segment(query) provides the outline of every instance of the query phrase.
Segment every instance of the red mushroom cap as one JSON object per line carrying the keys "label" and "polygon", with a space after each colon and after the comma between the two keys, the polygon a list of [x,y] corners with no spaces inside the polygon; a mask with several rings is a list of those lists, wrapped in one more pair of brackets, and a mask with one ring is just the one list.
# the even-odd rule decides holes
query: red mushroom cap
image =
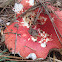
{"label": "red mushroom cap", "polygon": [[[21,55],[23,57],[30,58],[34,59],[33,60],[37,58],[41,58],[45,59],[46,58],[48,53],[50,49],[56,48],[61,49],[62,47],[62,46],[58,39],[54,29],[50,20],[48,16],[43,13],[41,13],[37,20],[37,24],[36,25],[32,25],[32,26],[33,27],[29,28],[30,27],[30,23],[32,23],[32,21],[34,18],[36,14],[36,11],[33,11],[28,13],[23,17],[25,18],[18,18],[18,21],[20,22],[15,22],[11,24],[11,25],[7,27],[9,34],[8,34],[6,29],[4,32],[5,34],[6,32],[5,37],[5,43],[10,52],[14,53],[15,50],[15,53]],[[22,0],[24,1],[20,3],[23,3],[24,2],[25,4],[26,0]],[[16,51],[15,48],[15,40],[16,42]],[[16,39],[16,32],[17,34],[17,42]],[[30,32],[30,30],[31,28],[32,32]],[[60,31],[59,27],[58,28]],[[16,28],[15,26],[16,24]],[[17,27],[18,25],[18,29]],[[27,17],[29,18],[26,18]]]}
{"label": "red mushroom cap", "polygon": [[[53,27],[50,20],[49,19],[47,15],[45,16],[47,19],[47,20],[45,24],[44,25],[40,25],[38,26],[37,24],[36,28],[38,28],[36,30],[38,31],[39,35],[36,39],[31,35],[29,34],[28,30],[30,29],[25,26],[24,27],[22,23],[18,23],[19,26],[18,31],[17,30],[17,28],[13,26],[16,24],[17,24],[17,22],[13,23],[8,27],[8,32],[13,32],[8,34],[10,35],[6,34],[5,33],[5,43],[7,47],[9,50],[9,52],[10,50],[13,54],[15,49],[15,44],[16,34],[12,34],[12,33],[16,33],[16,30],[17,32],[17,34],[21,34],[22,35],[17,35],[17,39],[16,48],[16,53],[19,53],[21,56],[26,57],[31,53],[35,53],[37,58],[41,58],[45,59],[50,49],[55,48],[60,48],[58,49],[62,48],[62,46],[59,41]],[[43,30],[43,33],[40,33],[40,30]],[[7,30],[3,31],[6,33],[7,31]],[[48,36],[47,34],[48,32]],[[12,51],[11,49],[12,47]],[[43,16],[44,18],[44,15]],[[14,31],[11,31],[12,30]]]}

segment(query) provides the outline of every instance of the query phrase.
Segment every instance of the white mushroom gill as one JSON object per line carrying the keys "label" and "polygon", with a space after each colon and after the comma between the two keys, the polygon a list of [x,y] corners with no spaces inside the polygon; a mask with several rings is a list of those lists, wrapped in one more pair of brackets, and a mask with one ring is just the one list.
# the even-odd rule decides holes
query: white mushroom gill
{"label": "white mushroom gill", "polygon": [[23,5],[20,3],[21,4],[15,3],[13,10],[14,12],[19,13],[22,9],[23,11]]}
{"label": "white mushroom gill", "polygon": [[30,58],[34,60],[37,58],[35,53],[31,53],[25,58],[29,59]]}

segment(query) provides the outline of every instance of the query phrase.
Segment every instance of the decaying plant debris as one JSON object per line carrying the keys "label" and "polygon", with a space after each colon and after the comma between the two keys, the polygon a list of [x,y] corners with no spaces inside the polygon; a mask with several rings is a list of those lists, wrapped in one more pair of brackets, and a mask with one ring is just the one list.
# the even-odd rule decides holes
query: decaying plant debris
{"label": "decaying plant debris", "polygon": [[[19,3],[18,1],[15,1],[13,0],[13,1],[10,0],[6,0],[7,1],[6,4],[4,4],[5,3],[5,0],[4,0],[4,3],[3,0],[0,1],[1,5],[0,5],[0,61],[27,61],[28,62],[29,61],[35,62],[36,61],[36,62],[41,62],[41,60],[36,60],[34,61],[34,60],[28,60],[26,58],[20,57],[16,55],[15,56],[11,54],[6,47],[4,43],[5,38],[4,37],[5,37],[3,31],[4,29],[7,29],[7,31],[9,30],[7,28],[6,26],[10,25],[11,23],[13,23],[18,17],[16,17],[16,14],[12,11],[12,9],[15,3],[15,2]],[[62,21],[57,15],[55,12],[56,10],[54,11],[51,10],[52,9],[47,7],[47,5],[51,5],[54,6],[60,9],[60,12],[62,10],[62,0],[59,1],[59,0],[52,1],[52,0],[39,0],[39,2],[37,2],[37,0],[35,0],[35,5],[33,6],[19,16],[19,17],[24,17],[24,15],[26,15],[29,12],[36,9],[36,8],[40,8],[41,9],[43,6],[45,10],[45,14],[47,14],[49,17],[51,21],[60,43],[62,44],[60,38],[59,38],[58,33],[60,34],[61,37],[62,38],[61,34],[59,33],[59,30],[57,34],[56,29],[58,28],[55,26],[54,22],[52,22],[53,21],[53,18],[50,16],[50,13],[54,13]],[[42,62],[46,62],[49,61],[49,62],[54,62],[57,61],[57,62],[62,62],[62,50],[56,50],[56,49],[52,53],[48,54],[48,57],[45,60],[42,60]],[[34,31],[36,34],[39,34],[37,33],[38,32],[30,28],[31,29],[30,32],[31,35],[35,36],[35,35],[33,35]],[[33,23],[35,25],[35,22],[36,22],[37,18],[40,13],[38,13],[38,15],[35,17],[35,19]],[[59,51],[60,53],[56,53],[57,51]],[[59,56],[56,55],[59,54],[60,55],[60,59]],[[13,2],[13,4],[10,4],[11,2]],[[17,36],[16,36],[16,40],[17,40]],[[49,2],[49,3],[46,3],[46,2]],[[16,45],[15,45],[15,48],[16,48]],[[18,28],[18,26],[16,26]],[[52,54],[52,56],[50,54]],[[9,34],[9,32],[8,33]],[[55,29],[56,28],[56,29]],[[32,30],[32,31],[31,30]],[[16,34],[16,33],[15,33]],[[16,43],[15,43],[16,44]],[[57,57],[56,56],[57,56]]]}

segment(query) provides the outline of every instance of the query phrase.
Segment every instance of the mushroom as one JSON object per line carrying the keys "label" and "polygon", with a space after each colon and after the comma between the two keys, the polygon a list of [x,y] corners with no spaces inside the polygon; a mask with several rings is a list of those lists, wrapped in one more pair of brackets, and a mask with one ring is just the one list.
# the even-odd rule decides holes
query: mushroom
{"label": "mushroom", "polygon": [[[41,25],[38,26],[37,24],[36,29],[38,32],[38,35],[40,36],[34,37],[28,32],[29,30],[30,29],[26,27],[28,26],[24,26],[24,24],[17,22],[12,23],[11,25],[7,27],[9,34],[7,34],[7,30],[4,31],[5,34],[6,32],[5,37],[5,43],[10,52],[12,52],[14,55],[14,50],[17,55],[18,51],[19,53],[22,57],[31,58],[33,59],[41,58],[45,59],[50,49],[55,48],[60,48],[58,49],[62,48],[62,46],[59,41],[57,37],[53,27],[48,17],[46,15],[47,19],[47,23],[46,21],[45,25]],[[16,32],[17,34],[17,40],[16,45],[16,49],[15,51],[15,46]],[[18,23],[19,27],[17,32],[17,28],[13,26]],[[43,30],[43,32],[41,36],[41,32],[38,31],[39,28],[39,26],[41,26],[40,29],[41,30]],[[33,52],[34,54],[34,55],[33,55],[31,55]],[[32,57],[35,55],[35,57],[34,58]],[[23,20],[22,18],[21,22]],[[49,37],[48,35],[49,33]],[[34,27],[33,28],[34,30]]]}
{"label": "mushroom", "polygon": [[[18,21],[20,22],[15,22],[11,24],[11,25],[7,27],[7,30],[6,28],[4,32],[5,34],[5,43],[10,52],[12,52],[14,54],[18,54],[23,57],[29,59],[30,58],[34,60],[37,59],[41,59],[39,58],[44,59],[47,57],[47,56],[50,49],[56,48],[61,49],[62,47],[62,46],[58,39],[53,27],[51,22],[48,16],[49,15],[44,15],[44,13],[41,13],[40,16],[39,15],[37,22],[39,23],[35,23],[37,24],[31,26],[31,25],[30,23],[29,25],[30,21],[34,20],[34,19],[33,15],[31,14],[32,17],[30,18],[33,18],[33,19],[29,21],[28,19],[28,22],[26,18],[25,20],[26,15],[25,14],[24,18],[18,18]],[[23,0],[21,3],[21,5],[23,1],[24,3],[23,4],[26,4],[24,5],[29,4],[25,2],[30,0]],[[18,28],[14,26],[16,25],[14,24],[18,25]],[[31,32],[30,30],[30,25],[32,30]],[[41,20],[44,20],[44,23],[42,24],[43,21]],[[33,30],[35,32],[32,34]],[[35,34],[36,32],[36,36],[34,35],[33,34]],[[28,15],[30,14],[29,12]],[[7,31],[8,28],[8,33]],[[35,11],[34,12],[35,14]],[[40,17],[42,18],[39,18]]]}

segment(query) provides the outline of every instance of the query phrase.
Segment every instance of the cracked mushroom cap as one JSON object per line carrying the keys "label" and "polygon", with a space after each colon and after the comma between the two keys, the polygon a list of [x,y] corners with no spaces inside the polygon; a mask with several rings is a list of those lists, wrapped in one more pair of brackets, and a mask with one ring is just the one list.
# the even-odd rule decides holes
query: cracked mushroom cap
{"label": "cracked mushroom cap", "polygon": [[[29,23],[25,22],[23,21],[25,21],[23,17],[23,19],[18,19],[22,22],[15,22],[11,24],[11,25],[7,27],[9,33],[8,35],[7,30],[4,31],[5,35],[5,43],[10,52],[12,52],[14,55],[14,50],[15,52],[15,53],[21,55],[19,56],[26,57],[28,60],[28,58],[32,58],[33,60],[37,59],[41,59],[39,58],[44,59],[47,57],[47,56],[50,49],[56,48],[61,49],[62,47],[62,46],[58,39],[53,27],[51,22],[48,16],[43,14],[42,12],[40,16],[40,17],[44,19],[41,19],[37,20],[38,22],[39,23],[34,26],[34,24],[31,28],[26,25],[27,24]],[[47,18],[45,23],[43,24],[38,24],[43,21],[40,20],[45,20],[45,18]],[[31,31],[33,32],[34,31],[33,35],[31,32],[30,34],[30,29],[33,29]],[[17,42],[16,39],[16,31],[17,33]],[[16,51],[15,48],[15,40],[16,42]],[[37,36],[35,36],[36,33]]]}
{"label": "cracked mushroom cap", "polygon": [[[36,11],[32,11],[27,13],[23,18],[18,18],[18,21],[20,22],[15,22],[11,24],[11,25],[7,27],[7,29],[6,28],[4,32],[5,34],[5,43],[10,52],[12,52],[14,55],[14,51],[16,54],[20,54],[19,55],[28,59],[28,58],[32,58],[33,60],[38,59],[45,59],[47,56],[50,49],[55,49],[53,48],[61,49],[62,47],[62,46],[58,39],[54,29],[50,20],[47,14],[46,16],[44,13],[41,13],[37,20],[36,24],[31,26],[31,24],[32,24],[34,19],[36,15],[36,13],[37,9]],[[23,2],[23,5],[24,5],[23,1],[24,2],[27,4],[29,3],[25,2],[30,0],[25,0],[21,1],[21,5]],[[21,7],[23,8],[23,6]],[[27,7],[26,5],[25,7]],[[6,30],[8,29],[8,31]],[[60,32],[62,32],[61,30]],[[17,36],[17,40],[16,38]]]}

